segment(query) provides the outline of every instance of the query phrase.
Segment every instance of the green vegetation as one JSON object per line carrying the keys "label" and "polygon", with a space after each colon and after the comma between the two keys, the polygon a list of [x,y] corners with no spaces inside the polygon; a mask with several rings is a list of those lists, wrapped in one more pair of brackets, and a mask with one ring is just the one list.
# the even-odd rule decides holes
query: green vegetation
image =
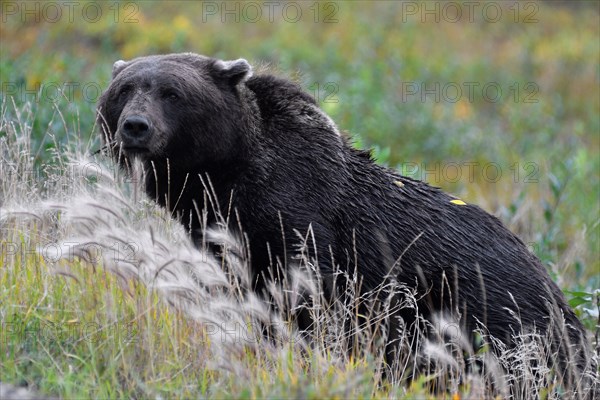
{"label": "green vegetation", "polygon": [[[426,396],[426,382],[418,381],[408,388],[377,383],[376,360],[362,357],[343,363],[326,352],[306,355],[293,348],[266,354],[249,350],[220,361],[196,321],[179,308],[168,306],[158,291],[147,290],[147,280],[128,280],[77,259],[49,263],[34,250],[55,240],[54,224],[66,223],[58,216],[18,222],[6,214],[20,198],[24,207],[48,197],[66,202],[83,188],[59,188],[60,176],[67,175],[68,152],[93,151],[100,146],[94,132],[94,110],[99,91],[108,85],[113,61],[153,53],[191,51],[226,59],[245,57],[254,65],[264,65],[296,79],[317,98],[341,129],[353,137],[358,147],[374,147],[378,161],[447,190],[498,215],[539,256],[593,336],[598,327],[600,284],[600,98],[599,7],[597,1],[560,5],[549,2],[501,3],[483,2],[470,13],[461,1],[462,18],[452,23],[456,13],[439,3],[439,23],[434,22],[435,14],[422,15],[423,2],[414,10],[397,2],[297,2],[301,17],[278,1],[272,10],[262,7],[260,19],[245,3],[229,2],[227,15],[224,2],[76,2],[71,23],[66,5],[60,19],[40,1],[38,15],[23,13],[24,2],[3,2],[0,56],[1,107],[0,141],[22,152],[20,156],[1,154],[0,219],[0,312],[1,323],[0,382],[24,383],[63,398],[92,397],[301,397],[322,398]],[[161,219],[154,227],[169,225],[161,211],[146,205],[130,218],[143,226],[147,218]],[[470,381],[451,393],[465,397],[478,395],[477,381]],[[481,11],[487,3],[501,6],[502,16],[495,22],[492,8]],[[25,159],[23,171],[6,162]],[[28,209],[34,214],[48,209]]]}

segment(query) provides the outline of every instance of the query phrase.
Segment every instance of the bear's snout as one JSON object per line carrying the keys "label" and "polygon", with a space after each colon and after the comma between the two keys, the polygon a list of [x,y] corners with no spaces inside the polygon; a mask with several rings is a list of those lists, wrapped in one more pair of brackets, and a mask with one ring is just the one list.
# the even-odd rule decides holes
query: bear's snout
{"label": "bear's snout", "polygon": [[148,119],[142,116],[134,115],[126,118],[123,122],[121,128],[121,136],[123,143],[123,147],[125,151],[132,153],[148,151],[148,144],[152,134],[152,125]]}

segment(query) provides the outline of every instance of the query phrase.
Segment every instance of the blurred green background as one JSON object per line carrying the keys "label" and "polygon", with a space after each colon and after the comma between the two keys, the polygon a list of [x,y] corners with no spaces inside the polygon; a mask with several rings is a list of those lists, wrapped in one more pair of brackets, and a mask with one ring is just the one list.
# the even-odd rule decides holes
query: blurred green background
{"label": "blurred green background", "polygon": [[[563,289],[588,293],[570,294],[571,300],[591,310],[591,292],[600,287],[600,15],[598,2],[518,2],[514,1],[446,2],[349,1],[331,2],[203,2],[181,1],[68,2],[2,1],[0,76],[4,113],[16,114],[12,101],[22,110],[28,101],[34,114],[34,143],[39,165],[47,162],[49,151],[79,137],[85,143],[95,136],[93,130],[95,104],[100,91],[108,85],[113,61],[155,53],[191,51],[224,59],[246,58],[255,66],[265,65],[298,81],[307,91],[313,94],[342,130],[353,136],[358,147],[373,147],[379,162],[441,187],[497,215],[517,233],[542,260]],[[70,131],[66,134],[59,109]]]}

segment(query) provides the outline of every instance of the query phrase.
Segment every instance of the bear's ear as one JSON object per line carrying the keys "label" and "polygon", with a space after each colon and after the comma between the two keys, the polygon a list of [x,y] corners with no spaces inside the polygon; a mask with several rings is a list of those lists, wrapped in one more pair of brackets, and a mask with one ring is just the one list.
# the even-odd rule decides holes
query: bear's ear
{"label": "bear's ear", "polygon": [[231,61],[226,61],[218,60],[214,63],[214,67],[215,75],[230,82],[232,85],[236,85],[241,82],[245,81],[252,76],[252,68],[248,62],[244,59],[238,59]]}
{"label": "bear's ear", "polygon": [[128,64],[129,63],[123,60],[118,60],[113,64],[112,77],[114,79]]}

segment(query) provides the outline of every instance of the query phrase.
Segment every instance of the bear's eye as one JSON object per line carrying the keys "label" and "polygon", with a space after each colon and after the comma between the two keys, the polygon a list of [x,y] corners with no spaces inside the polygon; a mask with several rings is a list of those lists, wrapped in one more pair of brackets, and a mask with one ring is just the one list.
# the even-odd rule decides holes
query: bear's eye
{"label": "bear's eye", "polygon": [[180,97],[178,93],[174,91],[170,90],[163,92],[162,97],[171,101],[175,101],[179,100]]}
{"label": "bear's eye", "polygon": [[118,97],[121,98],[128,95],[132,89],[132,87],[128,85],[121,87],[118,92]]}

